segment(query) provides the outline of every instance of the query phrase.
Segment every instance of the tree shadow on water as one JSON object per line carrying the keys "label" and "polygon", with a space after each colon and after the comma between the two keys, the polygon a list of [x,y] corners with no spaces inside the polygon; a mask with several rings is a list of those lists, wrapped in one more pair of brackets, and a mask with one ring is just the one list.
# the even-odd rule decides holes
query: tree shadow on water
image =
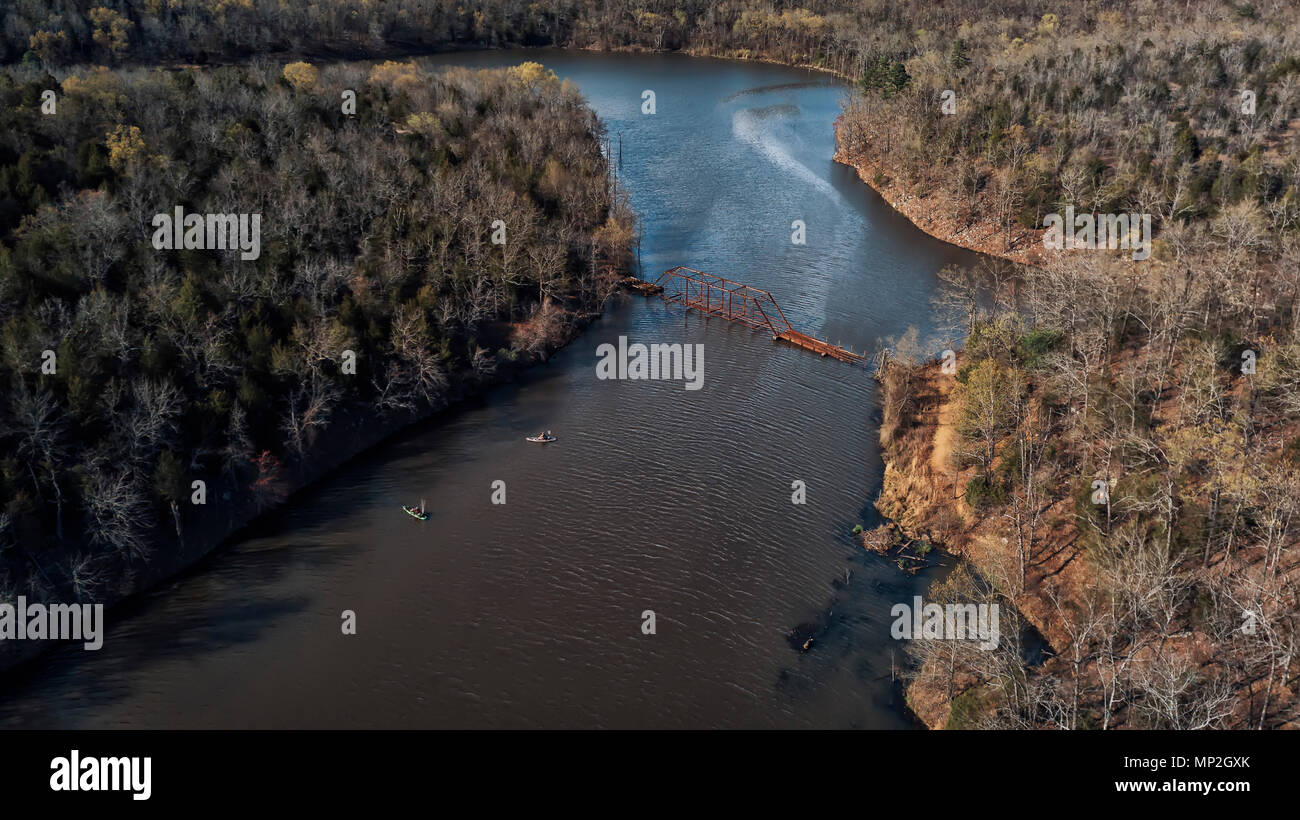
{"label": "tree shadow on water", "polygon": [[305,559],[313,565],[307,573],[313,575],[351,554],[338,549],[314,549],[312,544],[293,543],[275,549],[232,552],[209,557],[157,591],[135,596],[105,613],[102,649],[88,652],[80,642],[69,642],[8,671],[0,688],[0,728],[69,728],[98,725],[99,711],[142,692],[186,685],[191,670],[168,668],[182,662],[253,645],[279,628],[284,620],[312,611],[313,596],[285,589],[290,569],[300,573]]}

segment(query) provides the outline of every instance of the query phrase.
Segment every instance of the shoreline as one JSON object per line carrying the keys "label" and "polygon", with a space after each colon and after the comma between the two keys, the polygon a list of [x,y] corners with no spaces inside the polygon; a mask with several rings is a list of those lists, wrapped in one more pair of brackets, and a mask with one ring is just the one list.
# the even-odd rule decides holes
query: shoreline
{"label": "shoreline", "polygon": [[[864,549],[884,555],[898,537],[927,542],[985,574],[985,565],[1005,560],[996,538],[979,531],[982,520],[969,509],[958,490],[959,473],[949,473],[947,462],[955,436],[953,397],[955,377],[940,374],[937,362],[915,368],[920,381],[913,411],[891,419],[888,408],[890,387],[882,377],[880,389],[884,412],[877,434],[883,472],[880,491],[871,503],[884,521],[878,529],[864,532],[859,540]],[[840,143],[837,123],[835,162],[853,168],[859,179],[877,193],[885,203],[925,234],[956,247],[1019,264],[1038,266],[1042,258],[1033,245],[1019,252],[968,240],[973,236],[997,240],[999,228],[986,220],[957,230],[932,216],[936,205],[940,211],[944,205],[937,197],[911,195],[882,165],[862,153],[853,158]],[[906,707],[928,730],[944,730],[951,716],[954,701],[919,678],[901,683]],[[1047,648],[1055,652],[1053,644],[1061,638],[1039,614],[1026,608],[1019,596],[1006,599],[1021,620],[1038,632]],[[890,181],[882,185],[877,175]],[[885,545],[883,550],[872,541]]]}
{"label": "shoreline", "polygon": [[[887,172],[884,166],[864,155],[850,157],[847,150],[839,144],[838,127],[836,136],[837,148],[831,160],[854,169],[859,179],[879,195],[891,209],[907,218],[914,227],[931,237],[966,250],[1020,264],[1037,266],[1041,261],[1041,252],[1031,244],[1019,250],[995,247],[990,243],[996,241],[999,227],[988,221],[976,221],[967,227],[957,228],[932,215],[935,210],[944,210],[943,203],[933,196],[911,194]],[[1031,232],[1023,230],[1018,239],[1029,237]],[[883,175],[888,182],[878,180],[876,175]]]}
{"label": "shoreline", "polygon": [[[957,377],[942,373],[938,361],[915,366],[891,365],[904,368],[908,400],[895,408],[891,403],[896,383],[888,377],[881,385],[884,419],[881,424],[880,451],[884,474],[879,493],[873,505],[885,523],[859,536],[863,549],[887,556],[902,543],[923,542],[965,564],[984,577],[1008,556],[998,538],[983,528],[984,519],[957,492],[963,472],[948,465],[955,436],[954,393]],[[920,677],[903,681],[904,696],[908,707],[929,730],[947,729],[953,704],[946,691],[929,678]],[[1025,605],[1031,600],[1023,595],[1003,596],[1002,606],[1014,609],[1017,619],[1032,628],[1053,653],[1062,636],[1042,617],[1043,613]]]}
{"label": "shoreline", "polygon": [[[160,521],[155,529],[154,551],[159,557],[143,565],[138,573],[122,578],[122,585],[92,603],[101,604],[108,613],[178,578],[212,556],[269,515],[291,504],[295,498],[353,461],[375,451],[386,442],[497,387],[511,383],[550,360],[551,356],[577,339],[592,322],[603,316],[603,306],[600,313],[576,314],[561,339],[537,354],[520,354],[520,361],[500,363],[490,377],[482,378],[470,368],[450,374],[447,392],[439,401],[411,411],[382,418],[365,403],[352,404],[338,411],[338,420],[321,434],[302,461],[284,467],[284,480],[278,489],[282,494],[272,503],[261,505],[247,496],[230,504],[226,501],[239,485],[225,480],[209,483],[209,503],[198,508],[180,540],[166,521]],[[0,643],[0,675],[14,672],[58,648],[78,641],[38,640]]]}

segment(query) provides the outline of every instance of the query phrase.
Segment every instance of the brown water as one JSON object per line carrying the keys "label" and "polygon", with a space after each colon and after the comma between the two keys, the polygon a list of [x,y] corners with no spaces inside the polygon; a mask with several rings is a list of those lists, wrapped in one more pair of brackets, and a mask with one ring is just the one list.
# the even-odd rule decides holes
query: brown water
{"label": "brown water", "polygon": [[[772,342],[768,335],[628,295],[578,340],[528,377],[398,438],[322,482],[174,583],[109,614],[105,646],[99,653],[63,648],[10,675],[0,690],[0,727],[911,727],[891,675],[890,606],[921,591],[928,578],[911,578],[855,545],[850,528],[875,520],[870,505],[880,481],[874,384],[865,371]],[[797,329],[862,349],[915,325],[928,332],[937,270],[973,257],[916,231],[845,168],[832,163],[832,124],[845,89],[824,75],[772,66],[681,57],[493,52],[436,58],[440,64],[503,65],[535,58],[578,84],[606,122],[643,227],[642,259],[647,277],[682,263],[770,290]],[[596,347],[622,335],[642,343],[702,343],[705,351],[704,388],[691,392],[678,381],[601,381],[595,376]],[[423,524],[401,513],[400,504],[424,497],[433,515]],[[527,444],[522,436],[549,427],[560,438],[554,445]],[[341,611],[356,611],[358,635],[341,635]],[[807,246],[790,243],[795,218],[807,224]],[[794,480],[807,482],[807,505],[790,503]],[[657,635],[641,634],[642,611],[656,612]],[[490,503],[494,480],[506,481],[507,504]],[[645,89],[656,91],[656,114],[640,113]],[[813,629],[817,639],[808,653],[797,647]]]}

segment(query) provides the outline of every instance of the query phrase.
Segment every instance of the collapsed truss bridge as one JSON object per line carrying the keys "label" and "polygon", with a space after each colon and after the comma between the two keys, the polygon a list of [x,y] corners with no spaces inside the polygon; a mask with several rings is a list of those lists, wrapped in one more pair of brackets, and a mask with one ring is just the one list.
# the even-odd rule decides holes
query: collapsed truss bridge
{"label": "collapsed truss bridge", "polygon": [[637,280],[629,281],[629,286],[648,294],[657,293],[666,301],[755,328],[769,330],[774,338],[814,352],[853,364],[865,364],[865,356],[795,330],[769,292],[684,266],[677,266],[666,271],[653,283]]}

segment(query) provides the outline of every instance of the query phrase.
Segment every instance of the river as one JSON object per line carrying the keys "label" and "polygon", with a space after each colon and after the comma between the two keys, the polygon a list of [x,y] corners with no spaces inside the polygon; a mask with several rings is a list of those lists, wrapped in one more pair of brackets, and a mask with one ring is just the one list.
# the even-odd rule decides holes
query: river
{"label": "river", "polygon": [[[857,545],[850,529],[876,520],[870,503],[880,484],[875,385],[866,371],[772,341],[769,335],[639,296],[624,295],[576,341],[521,379],[404,433],[306,491],[177,580],[109,612],[104,649],[61,648],[10,673],[0,689],[0,727],[51,728],[820,727],[913,728],[890,669],[901,653],[889,634],[889,607],[922,591],[930,576],[909,577]],[[620,176],[641,219],[644,276],[682,263],[770,291],[796,329],[863,351],[914,326],[929,332],[937,271],[947,263],[971,264],[973,255],[922,234],[845,168],[832,162],[834,120],[847,87],[827,75],[771,65],[660,55],[499,51],[437,56],[428,63],[494,67],[536,59],[577,85],[607,124]],[[597,347],[622,335],[631,342],[703,344],[703,389],[688,392],[682,382],[596,379]],[[400,503],[427,498],[432,515],[424,524],[401,514]],[[560,440],[546,446],[524,443],[524,434],[549,427]],[[341,634],[342,611],[356,613],[357,635]],[[801,652],[795,628],[817,632],[810,651]],[[806,482],[807,503],[792,504],[793,481]],[[491,503],[492,482],[506,484],[506,504]],[[795,219],[806,224],[806,245],[791,242]],[[643,611],[655,612],[656,633],[642,634]],[[641,113],[645,90],[654,91],[655,114]]]}

